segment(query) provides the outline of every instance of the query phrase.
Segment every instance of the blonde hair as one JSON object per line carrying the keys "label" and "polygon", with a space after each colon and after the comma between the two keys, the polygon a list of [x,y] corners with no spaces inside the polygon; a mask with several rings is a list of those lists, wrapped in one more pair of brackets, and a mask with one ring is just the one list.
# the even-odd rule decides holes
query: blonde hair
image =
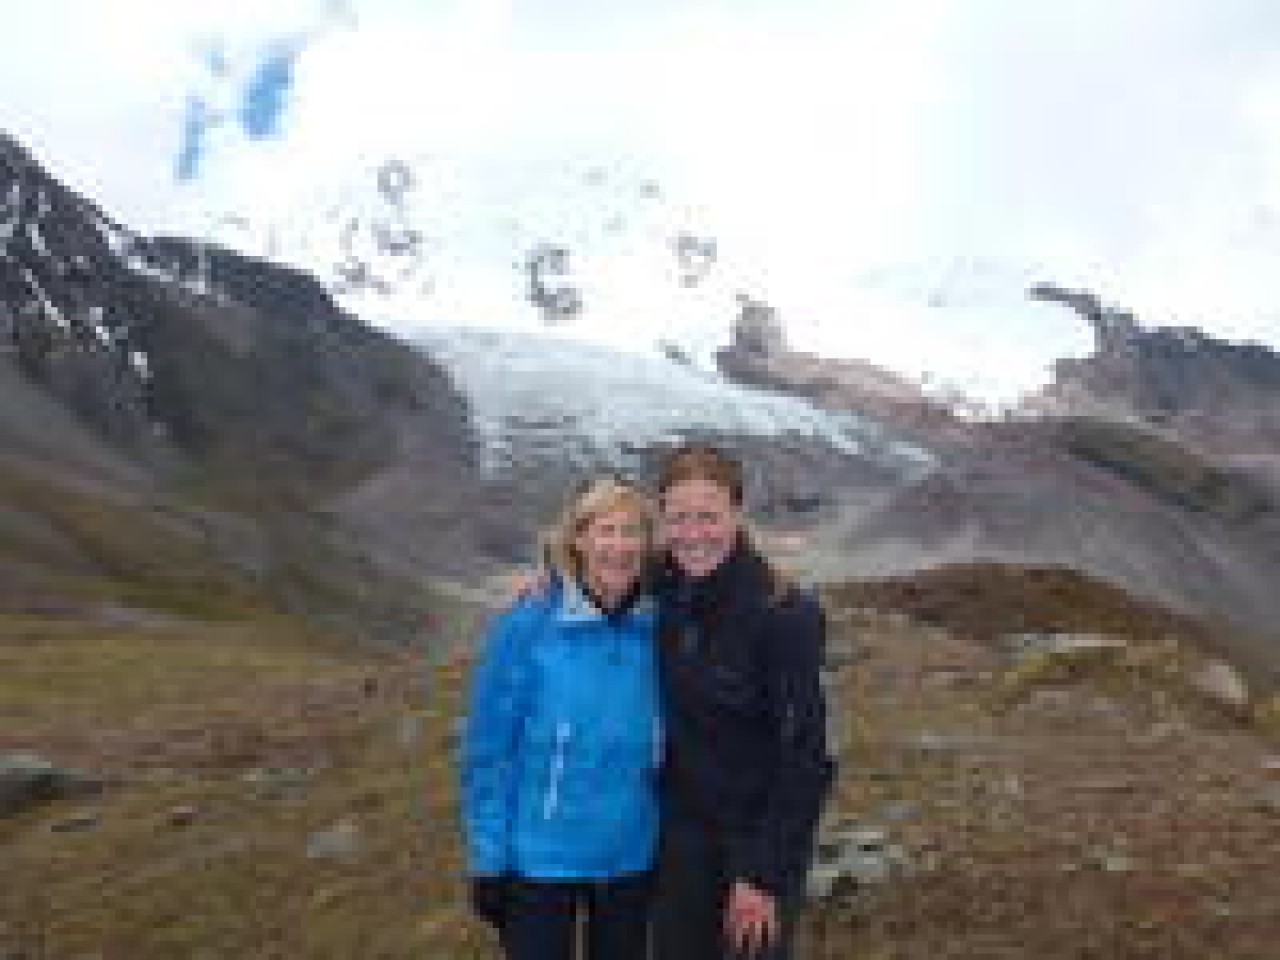
{"label": "blonde hair", "polygon": [[600,516],[619,510],[635,513],[642,521],[648,546],[652,551],[655,524],[654,509],[648,497],[637,488],[612,477],[604,477],[592,481],[566,505],[556,523],[544,533],[541,541],[544,560],[563,577],[579,579],[584,575],[582,556],[576,545],[577,538]]}

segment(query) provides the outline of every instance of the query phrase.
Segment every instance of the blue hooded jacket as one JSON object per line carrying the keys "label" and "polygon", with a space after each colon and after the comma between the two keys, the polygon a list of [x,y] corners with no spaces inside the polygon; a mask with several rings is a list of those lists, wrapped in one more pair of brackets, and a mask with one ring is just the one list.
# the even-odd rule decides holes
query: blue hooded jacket
{"label": "blue hooded jacket", "polygon": [[494,620],[483,661],[477,665],[461,765],[462,804],[470,873],[481,877],[510,873],[533,879],[560,880],[604,879],[642,872],[653,866],[658,828],[657,774],[663,753],[656,654],[656,605],[643,597],[619,616],[605,616],[572,581],[555,587],[548,595],[528,597]]}

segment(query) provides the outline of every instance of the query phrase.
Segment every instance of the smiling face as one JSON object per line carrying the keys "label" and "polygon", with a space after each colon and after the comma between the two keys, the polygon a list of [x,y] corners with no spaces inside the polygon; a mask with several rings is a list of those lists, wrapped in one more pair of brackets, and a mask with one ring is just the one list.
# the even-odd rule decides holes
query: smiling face
{"label": "smiling face", "polygon": [[590,516],[575,538],[573,545],[580,559],[582,576],[597,595],[607,601],[620,600],[636,585],[644,569],[650,545],[646,519],[640,512],[626,507],[620,507]]}
{"label": "smiling face", "polygon": [[742,513],[729,490],[709,479],[691,477],[667,488],[662,495],[661,526],[663,542],[678,568],[689,577],[701,578],[715,570],[732,552],[742,525]]}

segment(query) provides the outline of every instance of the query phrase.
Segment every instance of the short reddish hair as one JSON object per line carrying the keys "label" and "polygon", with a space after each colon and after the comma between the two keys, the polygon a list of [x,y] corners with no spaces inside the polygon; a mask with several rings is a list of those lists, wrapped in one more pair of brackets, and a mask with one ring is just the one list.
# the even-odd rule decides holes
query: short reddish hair
{"label": "short reddish hair", "polygon": [[659,467],[658,488],[659,498],[663,497],[670,488],[692,480],[700,480],[708,482],[727,491],[734,506],[741,506],[744,501],[745,488],[744,471],[741,463],[710,444],[689,444],[670,451],[664,456]]}

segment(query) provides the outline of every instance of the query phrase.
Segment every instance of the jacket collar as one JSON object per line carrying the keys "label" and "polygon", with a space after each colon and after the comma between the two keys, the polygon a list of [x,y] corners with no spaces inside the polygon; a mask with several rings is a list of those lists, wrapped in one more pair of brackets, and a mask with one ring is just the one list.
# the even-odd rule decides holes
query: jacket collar
{"label": "jacket collar", "polygon": [[[559,580],[560,591],[555,607],[556,620],[563,623],[604,622],[609,620],[608,614],[601,610],[589,595],[577,581],[571,578]],[[652,616],[656,609],[652,596],[645,594],[637,598],[621,618],[627,620],[639,616]]]}

